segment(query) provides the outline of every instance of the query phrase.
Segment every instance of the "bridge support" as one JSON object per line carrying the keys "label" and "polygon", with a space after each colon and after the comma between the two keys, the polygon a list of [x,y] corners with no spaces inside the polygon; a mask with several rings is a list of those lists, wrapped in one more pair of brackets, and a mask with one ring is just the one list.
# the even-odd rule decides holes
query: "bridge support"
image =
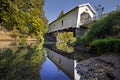
{"label": "bridge support", "polygon": [[82,36],[86,33],[84,32],[87,32],[88,28],[86,27],[80,26],[80,28],[73,28],[73,31],[74,37]]}
{"label": "bridge support", "polygon": [[73,28],[73,36],[76,37],[76,29],[78,28]]}
{"label": "bridge support", "polygon": [[73,27],[65,29],[52,32],[48,33],[49,34],[48,37],[49,37],[51,41],[55,41],[56,43],[56,38],[59,33],[68,32],[73,32],[73,35],[74,37],[83,36],[88,29],[87,27],[80,26],[80,28],[73,28]]}

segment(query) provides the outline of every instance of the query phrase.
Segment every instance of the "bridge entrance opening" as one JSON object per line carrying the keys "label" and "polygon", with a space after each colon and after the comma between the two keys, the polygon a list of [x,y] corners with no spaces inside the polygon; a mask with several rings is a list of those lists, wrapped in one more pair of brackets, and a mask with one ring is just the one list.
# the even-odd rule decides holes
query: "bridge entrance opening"
{"label": "bridge entrance opening", "polygon": [[90,19],[91,18],[89,14],[90,13],[84,12],[81,14],[81,21]]}
{"label": "bridge entrance opening", "polygon": [[80,22],[81,24],[85,24],[89,22],[91,19],[91,15],[90,17],[89,13],[85,12],[83,12],[80,17]]}

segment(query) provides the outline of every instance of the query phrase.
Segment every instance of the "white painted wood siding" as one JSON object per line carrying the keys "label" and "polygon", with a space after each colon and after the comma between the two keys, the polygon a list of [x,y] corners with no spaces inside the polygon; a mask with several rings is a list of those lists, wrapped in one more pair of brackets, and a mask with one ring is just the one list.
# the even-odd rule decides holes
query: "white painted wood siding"
{"label": "white painted wood siding", "polygon": [[[60,30],[65,29],[72,27],[76,27],[77,23],[78,12],[78,8],[74,9],[76,10],[73,10],[58,20],[57,20],[51,24],[49,26],[49,32],[52,32]],[[62,22],[63,20],[63,24],[62,26]]]}
{"label": "white painted wood siding", "polygon": [[[51,23],[49,24],[48,29],[48,33],[53,32],[60,30],[67,29],[68,28],[72,28],[70,27],[75,28],[80,28],[80,24],[81,26],[82,24],[80,20],[82,20],[80,18],[82,13],[85,12],[89,14],[91,18],[93,18],[95,11],[94,10],[89,3],[81,5],[80,5],[76,7],[70,11],[65,14],[63,15],[65,16],[60,17],[62,18],[57,19]],[[62,26],[62,22],[63,20],[63,24]]]}
{"label": "white painted wood siding", "polygon": [[78,17],[77,26],[79,29],[80,25],[81,25],[83,24],[79,21],[81,20],[80,17],[83,12],[89,13],[90,17],[93,18],[94,16],[94,14],[88,6],[82,6],[84,7],[80,7],[78,11]]}

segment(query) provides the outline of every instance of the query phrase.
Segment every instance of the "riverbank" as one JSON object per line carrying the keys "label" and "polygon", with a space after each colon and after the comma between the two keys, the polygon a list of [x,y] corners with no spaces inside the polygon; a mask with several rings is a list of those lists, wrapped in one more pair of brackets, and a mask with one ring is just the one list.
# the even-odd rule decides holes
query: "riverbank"
{"label": "riverbank", "polygon": [[[17,46],[20,45],[19,42],[15,41],[0,41],[0,49],[4,49],[9,48],[15,46],[15,48],[17,44]],[[29,45],[37,43],[37,41],[26,41],[26,44]]]}
{"label": "riverbank", "polygon": [[45,47],[52,50],[57,53],[68,58],[73,59],[74,59],[74,53],[68,53],[64,51],[58,49],[55,42],[45,42],[44,44],[44,48]]}
{"label": "riverbank", "polygon": [[[111,12],[103,18],[90,24],[89,27],[90,27],[88,31],[81,37],[77,37],[77,39],[75,43],[75,49],[79,51],[80,52],[80,51],[84,52],[88,52],[90,56],[91,55],[95,55],[98,57],[91,57],[87,59],[77,63],[76,69],[78,73],[82,78],[79,80],[120,80],[120,27],[119,22],[120,24],[120,17],[119,19],[120,14],[120,10],[116,10],[116,11]],[[110,54],[108,56],[108,53],[112,53]],[[80,54],[82,54],[81,53],[77,53]]]}
{"label": "riverbank", "polygon": [[99,57],[96,57],[85,60],[77,63],[76,69],[78,74],[82,77],[81,78],[80,80],[89,80],[87,79],[94,80],[92,79],[97,80],[120,80],[120,54],[111,54],[107,55],[103,55]]}
{"label": "riverbank", "polygon": [[[21,38],[16,38],[16,39],[11,37],[11,33],[8,32],[4,33],[6,32],[2,33],[0,31],[0,41],[12,41],[19,40]],[[28,41],[36,41],[37,39],[33,37],[28,36],[26,39]]]}
{"label": "riverbank", "polygon": [[[74,46],[74,50],[75,50],[73,53],[73,59],[77,60],[78,62],[77,61],[77,66],[75,66],[75,70],[76,69],[79,76],[81,76],[81,79],[79,80],[120,80],[120,56],[119,52],[117,53],[112,52],[110,53],[105,53],[105,52],[100,54],[94,53],[93,54],[94,50],[91,52],[88,51],[88,48],[81,45],[77,45],[79,46]],[[53,43],[49,43],[49,42],[45,44],[45,46],[64,56],[66,55],[64,54],[69,55],[68,53],[64,53],[59,50],[55,47],[55,43],[51,42]],[[87,58],[83,58],[83,57],[85,57]],[[77,58],[74,57],[79,57]],[[81,55],[82,57],[81,59]]]}

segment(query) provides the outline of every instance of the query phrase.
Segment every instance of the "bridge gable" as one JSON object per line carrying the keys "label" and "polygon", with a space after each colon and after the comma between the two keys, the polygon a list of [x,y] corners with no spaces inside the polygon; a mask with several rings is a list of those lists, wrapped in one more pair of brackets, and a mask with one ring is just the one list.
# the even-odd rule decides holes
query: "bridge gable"
{"label": "bridge gable", "polygon": [[[79,9],[78,14],[79,12],[78,17],[77,24],[77,28],[80,28],[81,25],[84,25],[84,21],[86,21],[92,19],[94,16],[95,12],[90,5],[90,4],[87,3],[86,5],[82,4],[85,6],[80,6]],[[84,18],[84,19],[83,20],[83,18]]]}

